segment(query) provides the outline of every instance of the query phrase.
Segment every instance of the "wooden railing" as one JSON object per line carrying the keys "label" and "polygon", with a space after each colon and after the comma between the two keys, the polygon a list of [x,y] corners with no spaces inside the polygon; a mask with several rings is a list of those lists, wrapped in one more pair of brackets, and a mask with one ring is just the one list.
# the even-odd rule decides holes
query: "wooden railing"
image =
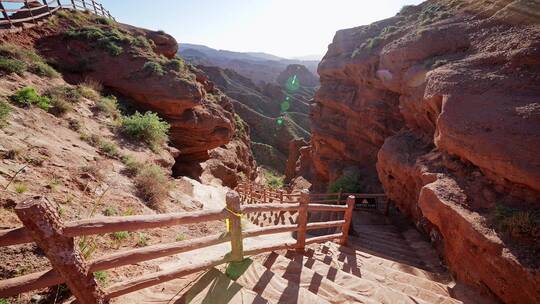
{"label": "wooden railing", "polygon": [[[0,26],[7,26],[12,27],[26,22],[35,24],[43,18],[53,14],[60,9],[72,9],[86,11],[90,12],[96,15],[105,17],[114,20],[114,18],[109,11],[104,8],[102,4],[92,0],[43,0],[39,1],[17,0],[0,0],[0,11],[3,17],[0,21]],[[17,4],[23,7],[15,8],[6,8],[6,3],[11,4]],[[32,6],[36,4],[41,4],[38,6]]]}
{"label": "wooden railing", "polygon": [[[80,303],[105,303],[110,299],[187,275],[198,272],[223,263],[241,261],[247,256],[283,249],[295,249],[302,252],[306,245],[339,239],[341,244],[346,244],[354,203],[354,196],[349,196],[346,201],[346,205],[334,205],[310,203],[310,197],[316,197],[305,192],[295,193],[263,191],[262,195],[268,196],[261,201],[242,204],[240,199],[248,197],[256,199],[258,191],[246,192],[257,187],[239,185],[240,196],[235,190],[226,194],[226,207],[222,210],[206,210],[194,212],[116,217],[93,218],[63,223],[60,219],[54,204],[44,197],[35,197],[16,205],[15,212],[24,225],[18,228],[0,231],[0,247],[35,242],[42,250],[52,265],[51,269],[0,281],[0,298],[10,297],[21,293],[65,283]],[[229,219],[228,232],[195,239],[163,244],[159,244],[113,253],[86,262],[75,242],[75,237],[124,231],[132,231],[221,220]],[[231,250],[229,254],[177,269],[169,269],[140,276],[136,278],[114,284],[105,290],[96,283],[93,273],[122,266],[150,260],[220,244],[230,242]],[[242,231],[241,216],[254,212],[294,212],[298,215],[296,224],[252,228]],[[243,239],[247,238],[285,232],[296,232],[296,240],[291,238],[287,241],[256,246],[244,249]],[[308,212],[325,211],[344,213],[344,219],[333,221],[308,223]],[[306,231],[331,227],[341,227],[341,231],[333,234],[306,238]],[[278,197],[282,202],[270,202]]]}

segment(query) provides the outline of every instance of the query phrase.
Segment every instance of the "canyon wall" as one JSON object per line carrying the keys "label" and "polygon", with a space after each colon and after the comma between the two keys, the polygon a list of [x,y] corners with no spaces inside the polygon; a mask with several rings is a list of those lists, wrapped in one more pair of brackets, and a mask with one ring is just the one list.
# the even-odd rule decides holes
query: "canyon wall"
{"label": "canyon wall", "polygon": [[507,303],[536,303],[540,301],[538,263],[540,252],[540,3],[533,1],[427,1],[417,6],[406,6],[394,17],[365,26],[338,31],[319,67],[321,86],[315,97],[316,103],[311,113],[312,125],[311,156],[305,158],[313,168],[311,179],[315,189],[321,191],[351,168],[358,170],[363,191],[384,191],[403,213],[412,219],[418,228],[429,236],[456,277],[460,280],[495,295]]}

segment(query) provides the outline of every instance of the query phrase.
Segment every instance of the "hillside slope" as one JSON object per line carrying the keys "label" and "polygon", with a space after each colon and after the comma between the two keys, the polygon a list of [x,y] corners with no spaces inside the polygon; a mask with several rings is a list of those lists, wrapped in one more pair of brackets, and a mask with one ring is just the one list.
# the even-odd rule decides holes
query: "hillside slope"
{"label": "hillside slope", "polygon": [[313,129],[310,155],[303,158],[310,164],[302,164],[303,168],[314,168],[313,172],[298,172],[310,178],[317,190],[325,190],[328,185],[346,176],[356,178],[358,191],[375,192],[384,191],[407,216],[431,238],[458,279],[494,294],[507,303],[534,303],[540,301],[538,263],[540,252],[539,234],[540,230],[540,127],[538,99],[540,95],[540,4],[536,1],[440,1],[425,1],[419,6],[406,6],[394,17],[365,26],[338,31],[319,67],[321,82],[312,116]]}

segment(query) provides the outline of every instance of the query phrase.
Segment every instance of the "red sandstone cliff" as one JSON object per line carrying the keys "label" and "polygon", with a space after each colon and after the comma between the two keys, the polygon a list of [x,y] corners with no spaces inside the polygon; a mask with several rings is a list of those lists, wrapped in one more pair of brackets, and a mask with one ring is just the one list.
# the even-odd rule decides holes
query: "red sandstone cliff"
{"label": "red sandstone cliff", "polygon": [[311,181],[321,191],[350,167],[358,168],[366,191],[384,190],[400,209],[429,235],[458,279],[492,293],[507,303],[538,303],[540,299],[538,264],[540,227],[540,104],[540,4],[535,1],[427,1],[417,7],[407,6],[396,16],[370,25],[339,31],[319,67],[321,82],[312,116],[313,131],[311,145],[311,157],[315,174]]}

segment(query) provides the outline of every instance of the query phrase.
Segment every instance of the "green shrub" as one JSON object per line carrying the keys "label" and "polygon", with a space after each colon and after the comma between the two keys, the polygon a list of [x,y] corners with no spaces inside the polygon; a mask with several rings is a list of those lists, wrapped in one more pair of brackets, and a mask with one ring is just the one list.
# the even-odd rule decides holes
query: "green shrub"
{"label": "green shrub", "polygon": [[154,42],[150,40],[143,36],[136,36],[132,43],[135,46],[145,49],[151,49],[155,46]]}
{"label": "green shrub", "polygon": [[122,163],[126,166],[124,171],[126,175],[131,176],[135,176],[137,175],[139,171],[143,166],[140,162],[136,161],[136,159],[130,155],[123,155],[121,158]]}
{"label": "green shrub", "polygon": [[0,298],[0,304],[10,304],[7,299]]}
{"label": "green shrub", "polygon": [[186,240],[187,238],[188,237],[184,234],[178,234],[175,239],[177,242]]}
{"label": "green shrub", "polygon": [[540,240],[540,210],[522,210],[505,206],[501,204],[497,204],[492,215],[496,228],[505,234],[511,237],[515,240]]}
{"label": "green shrub", "polygon": [[21,74],[27,70],[27,67],[25,63],[19,60],[0,57],[0,70],[5,72],[8,74],[14,73],[19,74]]}
{"label": "green shrub", "polygon": [[177,57],[172,59],[167,62],[167,68],[171,70],[178,71],[183,71],[185,67],[185,62],[180,58]]}
{"label": "green shrub", "polygon": [[65,37],[69,39],[86,40],[84,41],[97,42],[98,47],[109,52],[113,56],[117,56],[123,53],[123,48],[118,44],[127,43],[131,43],[133,40],[133,38],[117,29],[111,29],[101,28],[93,26],[89,26],[81,28],[70,30],[65,33]]}
{"label": "green shrub", "polygon": [[155,75],[156,76],[161,76],[165,75],[165,72],[163,68],[160,63],[151,61],[144,63],[142,70],[149,76]]}
{"label": "green shrub", "polygon": [[118,231],[120,232],[115,232],[111,234],[111,237],[116,240],[119,241],[124,240],[128,238],[129,238],[130,234],[128,231]]}
{"label": "green shrub", "polygon": [[34,50],[25,48],[11,44],[2,44],[0,47],[0,69],[8,73],[16,73],[20,74],[27,70],[40,76],[52,77],[59,77],[59,73],[57,72],[45,62],[43,58],[37,54]]}
{"label": "green shrub", "polygon": [[7,120],[12,110],[8,103],[3,100],[0,100],[0,129],[8,125],[8,121]]}
{"label": "green shrub", "polygon": [[111,96],[101,98],[96,104],[96,106],[97,110],[115,119],[120,117],[120,113],[118,109],[118,102],[116,97],[111,95]]}
{"label": "green shrub", "polygon": [[347,172],[329,185],[327,193],[336,193],[340,192],[351,193],[358,193],[362,192],[361,185],[359,184],[360,180],[360,175],[357,171]]}
{"label": "green shrub", "polygon": [[19,183],[15,185],[15,189],[16,193],[21,194],[25,193],[28,189],[28,188],[25,184]]}
{"label": "green shrub", "polygon": [[60,77],[60,75],[56,70],[46,63],[44,62],[36,62],[30,67],[30,71],[35,74],[39,76],[43,76],[51,78],[56,78]]}
{"label": "green shrub", "polygon": [[264,170],[263,172],[265,180],[266,185],[274,189],[278,189],[283,187],[284,185],[284,176],[277,173],[273,171],[268,170]]}
{"label": "green shrub", "polygon": [[122,129],[125,134],[132,138],[143,141],[149,145],[153,149],[157,148],[157,146],[167,141],[170,125],[159,117],[156,113],[150,112],[143,114],[137,112],[133,115],[124,117],[122,121]]}
{"label": "green shrub", "polygon": [[99,100],[101,96],[99,92],[101,92],[103,88],[102,87],[101,83],[92,79],[88,78],[82,83],[78,85],[78,90],[80,95],[86,98],[94,101],[98,101]]}
{"label": "green shrub", "polygon": [[50,99],[52,107],[51,112],[58,115],[62,115],[71,110],[73,105],[79,102],[82,96],[77,89],[69,86],[64,85],[60,85],[50,88],[46,93],[47,97]]}
{"label": "green shrub", "polygon": [[108,273],[104,271],[96,271],[98,272],[94,272],[94,277],[98,283],[102,286],[107,286],[109,278],[108,277]]}
{"label": "green shrub", "polygon": [[95,21],[99,24],[113,26],[115,24],[113,20],[102,16],[99,16],[95,18]]}
{"label": "green shrub", "polygon": [[102,139],[100,139],[97,144],[97,147],[101,153],[111,158],[118,158],[120,155],[117,145],[112,142],[107,141]]}
{"label": "green shrub", "polygon": [[26,87],[16,92],[12,97],[11,95],[11,100],[21,106],[28,107],[26,106],[34,105],[46,111],[48,111],[51,107],[49,98],[45,96],[42,96],[37,93],[34,88],[30,87]]}
{"label": "green shrub", "polygon": [[104,209],[103,214],[103,215],[108,216],[114,216],[118,215],[118,211],[113,207],[108,207]]}
{"label": "green shrub", "polygon": [[144,247],[148,245],[149,238],[146,234],[142,233],[138,233],[137,236],[137,241],[136,246],[139,247]]}
{"label": "green shrub", "polygon": [[138,195],[152,207],[158,210],[163,200],[167,198],[169,191],[171,187],[171,183],[161,167],[152,164],[150,165],[146,165],[140,169],[134,180],[137,190]]}
{"label": "green shrub", "polygon": [[245,123],[239,115],[235,113],[234,116],[235,128],[235,132],[234,137],[237,138],[241,138],[246,136],[247,134],[246,127]]}

